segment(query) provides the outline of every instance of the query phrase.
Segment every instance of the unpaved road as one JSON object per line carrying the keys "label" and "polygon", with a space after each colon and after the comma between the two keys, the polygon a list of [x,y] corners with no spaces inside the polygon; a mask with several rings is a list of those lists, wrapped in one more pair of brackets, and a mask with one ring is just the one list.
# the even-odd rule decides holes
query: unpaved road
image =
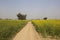
{"label": "unpaved road", "polygon": [[26,26],[18,33],[17,34],[14,38],[13,40],[52,40],[48,38],[47,39],[43,38],[40,36],[39,35],[36,31],[32,23],[30,22],[28,22]]}

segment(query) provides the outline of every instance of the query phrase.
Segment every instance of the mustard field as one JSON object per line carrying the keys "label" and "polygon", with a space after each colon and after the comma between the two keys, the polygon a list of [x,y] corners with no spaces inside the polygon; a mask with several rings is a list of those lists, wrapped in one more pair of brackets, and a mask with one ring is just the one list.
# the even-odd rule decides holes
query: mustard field
{"label": "mustard field", "polygon": [[34,25],[37,32],[42,34],[44,37],[49,36],[55,37],[58,38],[60,37],[60,20],[32,20],[33,25]]}
{"label": "mustard field", "polygon": [[[30,20],[35,27],[36,31],[44,37],[46,37],[50,36],[56,38],[60,38],[60,20]],[[13,38],[13,36],[14,38],[16,34],[26,25],[29,20],[0,20],[0,40],[12,40]]]}

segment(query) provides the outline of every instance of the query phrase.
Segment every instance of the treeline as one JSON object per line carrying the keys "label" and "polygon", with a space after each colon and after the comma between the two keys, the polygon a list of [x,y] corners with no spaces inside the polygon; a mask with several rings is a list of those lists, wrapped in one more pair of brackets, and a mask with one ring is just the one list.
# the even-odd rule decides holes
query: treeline
{"label": "treeline", "polygon": [[[0,18],[0,20],[13,20],[13,19],[5,18],[6,19]],[[14,20],[16,20],[14,19]]]}
{"label": "treeline", "polygon": [[[26,20],[27,15],[25,14],[26,15],[19,13],[16,15],[18,20]],[[12,19],[6,18],[4,19],[0,18],[0,20],[14,20]],[[47,17],[44,17],[43,20],[47,20]],[[33,20],[41,20],[39,19],[30,19]],[[15,20],[16,20],[16,19],[15,18]]]}

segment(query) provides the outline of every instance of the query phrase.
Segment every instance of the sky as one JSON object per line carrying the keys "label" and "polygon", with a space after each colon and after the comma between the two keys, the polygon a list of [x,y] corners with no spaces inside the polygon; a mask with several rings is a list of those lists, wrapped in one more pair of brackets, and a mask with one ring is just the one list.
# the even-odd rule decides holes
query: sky
{"label": "sky", "polygon": [[60,19],[60,0],[0,0],[0,18],[4,18],[17,19],[17,16],[16,15],[20,12],[22,14],[27,14],[27,19],[41,19],[45,17],[48,17],[50,19]]}

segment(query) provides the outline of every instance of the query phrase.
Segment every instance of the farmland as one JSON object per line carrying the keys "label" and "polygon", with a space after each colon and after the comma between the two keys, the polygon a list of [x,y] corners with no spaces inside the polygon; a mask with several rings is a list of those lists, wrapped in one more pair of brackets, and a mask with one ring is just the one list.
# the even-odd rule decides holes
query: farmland
{"label": "farmland", "polygon": [[60,38],[60,20],[32,20],[33,25],[34,25],[37,32],[42,34],[43,38],[44,37],[50,36],[56,38]]}
{"label": "farmland", "polygon": [[[37,32],[43,36],[44,37],[49,37],[56,38],[60,38],[60,20],[31,20],[31,21],[35,28]],[[28,20],[0,20],[0,40],[9,40],[13,39],[18,32],[27,24]]]}
{"label": "farmland", "polygon": [[26,20],[0,20],[0,40],[11,40],[16,34],[17,33],[25,26],[28,21]]}

